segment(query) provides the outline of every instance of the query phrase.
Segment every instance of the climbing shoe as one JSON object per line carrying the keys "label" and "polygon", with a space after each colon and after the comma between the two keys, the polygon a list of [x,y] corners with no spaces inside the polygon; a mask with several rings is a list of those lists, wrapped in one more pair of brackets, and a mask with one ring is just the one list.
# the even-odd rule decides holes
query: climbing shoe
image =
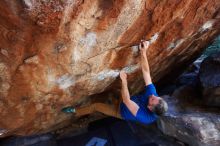
{"label": "climbing shoe", "polygon": [[65,113],[75,113],[76,111],[74,107],[66,107],[61,110],[61,111]]}

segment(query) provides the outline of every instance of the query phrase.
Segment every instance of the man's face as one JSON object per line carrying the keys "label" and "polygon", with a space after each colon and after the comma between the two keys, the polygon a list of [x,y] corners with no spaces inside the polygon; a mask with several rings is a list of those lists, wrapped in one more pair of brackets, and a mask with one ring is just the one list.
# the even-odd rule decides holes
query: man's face
{"label": "man's face", "polygon": [[159,102],[159,97],[155,96],[156,95],[151,95],[150,97],[149,95],[149,100],[148,105],[153,106],[158,104]]}

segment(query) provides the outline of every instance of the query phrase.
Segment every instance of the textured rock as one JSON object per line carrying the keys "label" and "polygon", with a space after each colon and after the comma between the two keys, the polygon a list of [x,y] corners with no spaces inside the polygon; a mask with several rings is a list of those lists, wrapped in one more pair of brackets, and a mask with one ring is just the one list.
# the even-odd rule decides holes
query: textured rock
{"label": "textured rock", "polygon": [[199,74],[200,83],[201,83],[202,90],[204,101],[205,104],[211,106],[216,106],[220,107],[220,53],[216,53],[208,57],[202,62]]}
{"label": "textured rock", "polygon": [[[188,70],[179,77],[176,82],[180,87],[175,89],[171,97],[165,96],[169,104],[169,110],[167,114],[158,121],[158,125],[162,132],[170,136],[175,137],[179,140],[193,146],[216,146],[220,145],[220,127],[219,108],[212,108],[218,104],[218,100],[219,98],[214,91],[219,88],[215,85],[218,83],[218,79],[216,76],[218,73],[218,68],[219,68],[217,60],[219,54],[214,54],[207,58],[202,62],[203,58],[200,58],[189,67]],[[208,90],[210,94],[204,94],[202,95],[200,91],[203,91],[203,93],[207,93]],[[200,83],[196,81],[199,77]],[[201,86],[204,88],[201,90]],[[201,63],[201,68],[199,67]],[[216,88],[211,88],[214,86]]]}
{"label": "textured rock", "polygon": [[219,109],[210,109],[201,106],[200,98],[196,94],[196,89],[191,86],[184,86],[179,89],[175,90],[174,95],[173,93],[172,97],[168,97],[169,111],[165,116],[161,117],[159,121],[158,120],[158,125],[162,132],[170,136],[175,137],[179,140],[188,144],[191,146],[220,146],[220,122]]}
{"label": "textured rock", "polygon": [[220,135],[219,137],[220,128],[219,130],[220,122],[219,115],[213,115],[209,114],[208,116],[204,114],[198,114],[200,115],[194,114],[182,114],[184,115],[174,116],[171,115],[161,118],[160,123],[159,122],[161,130],[166,134],[175,137],[181,141],[187,143],[191,146],[219,146],[220,142]]}
{"label": "textured rock", "polygon": [[148,54],[153,80],[158,81],[173,70],[178,70],[181,66],[191,62],[214,37],[219,33],[220,1],[216,0],[211,1],[207,0],[117,0],[73,0],[19,0],[1,0],[0,5],[0,92],[0,125],[1,131],[0,135],[4,136],[13,134],[26,135],[45,132],[53,130],[63,126],[71,117],[60,112],[60,110],[63,106],[74,105],[79,105],[89,102],[90,95],[96,94],[106,90],[115,90],[120,86],[117,78],[120,70],[124,69],[129,75],[129,83],[132,92],[137,91],[141,88],[141,78],[138,60],[138,55],[137,44],[142,39],[150,40],[151,44]]}
{"label": "textured rock", "polygon": [[[220,127],[219,108],[213,108],[216,104],[219,96],[212,96],[215,94],[203,95],[201,93],[201,84],[196,80],[200,77],[201,82],[204,87],[203,92],[206,92],[207,88],[210,91],[214,91],[214,88],[208,88],[218,82],[218,78],[215,78],[215,74],[218,73],[218,69],[217,64],[213,62],[213,59],[219,55],[215,54],[214,56],[206,58],[202,63],[201,57],[189,67],[186,72],[179,77],[176,82],[180,87],[175,89],[171,97],[166,97],[169,105],[169,109],[168,113],[164,116],[159,119],[158,124],[159,127],[163,133],[176,138],[179,140],[188,144],[191,146],[216,146],[220,145]],[[206,105],[213,105],[211,107]],[[200,64],[202,64],[200,69]]]}

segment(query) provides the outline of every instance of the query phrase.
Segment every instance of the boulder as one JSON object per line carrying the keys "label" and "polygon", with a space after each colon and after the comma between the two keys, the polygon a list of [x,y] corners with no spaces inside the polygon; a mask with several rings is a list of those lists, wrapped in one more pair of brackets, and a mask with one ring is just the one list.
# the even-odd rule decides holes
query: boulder
{"label": "boulder", "polygon": [[0,136],[17,135],[27,135],[43,133],[60,128],[71,122],[72,117],[60,112],[63,107],[71,105],[79,106],[90,103],[91,96],[106,91],[111,92],[119,88],[120,83],[118,77],[120,70],[125,70],[129,75],[129,85],[132,93],[144,87],[143,86],[138,55],[138,44],[141,39],[150,40],[151,44],[148,53],[149,62],[151,69],[152,77],[155,83],[163,78],[168,74],[173,74],[184,66],[190,63],[202,52],[203,48],[219,34],[220,0],[215,0],[211,1],[207,0],[125,0],[35,0],[0,0],[0,91]]}
{"label": "boulder", "polygon": [[220,52],[207,57],[203,62],[202,62],[199,74],[199,79],[201,84],[203,97],[204,103],[209,106],[213,106],[220,107]]}
{"label": "boulder", "polygon": [[220,120],[219,115],[208,114],[202,113],[204,114],[182,114],[182,113],[176,116],[172,115],[168,115],[161,118],[159,122],[159,127],[163,133],[173,137],[175,137],[179,140],[184,142],[190,145],[191,146],[219,146],[220,144],[220,134],[219,136],[220,130]]}
{"label": "boulder", "polygon": [[183,86],[175,91],[172,97],[167,97],[166,101],[167,100],[169,105],[169,109],[166,115],[159,118],[158,123],[158,128],[165,134],[176,138],[181,141],[190,145],[191,146],[220,146],[220,118],[219,109],[209,109],[205,107],[200,104],[201,99],[197,98],[196,91],[193,86]]}
{"label": "boulder", "polygon": [[[192,64],[189,69],[185,72],[178,78],[176,83],[178,87],[174,91],[171,96],[164,96],[165,100],[168,101],[169,109],[165,116],[160,117],[158,123],[158,127],[163,133],[176,138],[181,141],[190,145],[191,146],[216,146],[220,145],[220,116],[218,108],[207,107],[208,104],[213,106],[213,104],[207,102],[213,100],[213,95],[204,97],[204,93],[207,91],[206,88],[213,91],[214,89],[209,87],[215,86],[218,82],[218,78],[215,78],[216,73],[218,73],[218,63],[213,62],[214,58],[220,55],[216,54],[205,59],[202,63],[197,61],[196,63],[198,65]],[[200,83],[204,87],[202,96],[201,92]],[[200,84],[196,81],[199,77]],[[212,98],[209,100],[205,99],[207,98]],[[199,68],[200,64],[201,64],[201,68]]]}

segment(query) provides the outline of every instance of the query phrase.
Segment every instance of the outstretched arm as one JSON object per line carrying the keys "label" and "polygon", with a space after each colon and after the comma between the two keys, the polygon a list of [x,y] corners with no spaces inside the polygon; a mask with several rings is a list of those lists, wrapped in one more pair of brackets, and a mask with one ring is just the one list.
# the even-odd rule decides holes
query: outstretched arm
{"label": "outstretched arm", "polygon": [[145,83],[146,86],[152,83],[152,80],[150,74],[150,70],[148,61],[147,56],[146,54],[149,47],[149,41],[144,41],[146,42],[141,42],[139,45],[139,46],[141,53],[141,64],[143,76]]}
{"label": "outstretched arm", "polygon": [[130,99],[130,96],[127,84],[127,76],[125,72],[123,71],[120,72],[120,77],[122,81],[122,85],[121,94],[123,101],[123,102],[134,116],[136,116],[137,112],[139,108],[139,107],[135,102]]}

